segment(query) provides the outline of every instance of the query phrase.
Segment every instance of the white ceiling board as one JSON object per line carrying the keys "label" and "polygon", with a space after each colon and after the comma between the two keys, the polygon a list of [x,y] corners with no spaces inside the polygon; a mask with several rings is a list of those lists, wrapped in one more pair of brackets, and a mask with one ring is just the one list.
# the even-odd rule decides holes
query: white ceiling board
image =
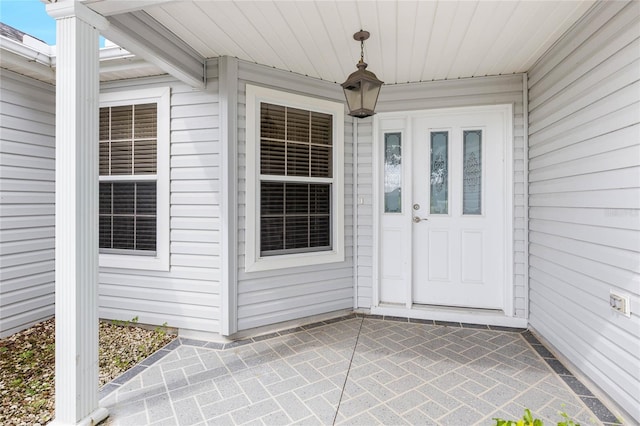
{"label": "white ceiling board", "polygon": [[[594,4],[594,0],[575,1],[551,0],[510,2],[496,1],[424,1],[352,0],[332,1],[318,0],[302,1],[280,0],[246,1],[216,0],[184,0],[155,3],[143,10],[207,58],[229,56],[330,81],[341,82],[353,71],[360,56],[359,44],[352,35],[361,28],[371,33],[371,38],[365,42],[365,60],[369,65],[368,69],[388,84],[516,73],[528,70],[550,46]],[[105,3],[119,0],[106,0],[88,4],[114,12]]]}
{"label": "white ceiling board", "polygon": [[[343,4],[339,10],[338,5],[341,3],[320,1],[315,3],[320,17],[326,32],[324,36],[326,39],[327,49],[331,49],[334,58],[333,61],[340,71],[337,72],[336,81],[341,82],[346,79],[347,75],[356,70],[355,64],[358,62],[360,49],[359,43],[353,39],[353,34],[360,30],[358,23],[358,18],[352,11],[350,16],[343,16],[344,6]],[[357,51],[356,55],[351,54],[355,51]]]}
{"label": "white ceiling board", "polygon": [[[417,41],[416,37],[417,29],[425,25],[418,25],[418,7],[420,3],[406,2],[398,2],[397,22],[403,24],[396,27],[397,39],[397,43],[396,54],[394,58],[396,66],[396,72],[394,80],[397,82],[408,82],[413,80],[411,72],[413,64],[417,59],[420,62],[421,55],[414,57],[414,51]],[[401,58],[408,58],[408,64],[403,64]]]}
{"label": "white ceiling board", "polygon": [[436,75],[437,69],[441,67],[441,63],[446,53],[445,49],[449,39],[455,27],[454,21],[458,7],[457,2],[438,2],[436,11],[435,12],[434,23],[422,72],[419,77],[419,81],[434,80]]}
{"label": "white ceiling board", "polygon": [[176,18],[169,8],[155,8],[152,17],[169,28],[179,37],[184,40],[189,40],[192,47],[204,57],[210,58],[220,56],[221,49],[217,43],[212,43],[208,36],[206,41],[193,29],[209,24],[209,20],[201,14],[188,22],[181,21]]}
{"label": "white ceiling board", "polygon": [[261,33],[257,30],[255,25],[244,15],[234,2],[221,1],[219,2],[199,2],[197,3],[201,9],[209,18],[213,20],[217,26],[248,54],[248,58],[241,55],[234,55],[233,51],[229,52],[224,52],[224,55],[235,56],[262,64],[273,66],[277,68],[286,69],[285,65],[280,57],[278,52],[274,52],[265,39],[273,37],[272,32],[266,33]]}
{"label": "white ceiling board", "polygon": [[[399,52],[400,50],[399,46],[401,42],[398,36],[398,24],[400,21],[398,14],[398,3],[394,2],[378,2],[377,7],[378,27],[376,37],[379,41],[380,51],[378,53],[379,57],[375,58],[381,62],[382,66],[380,69],[380,73],[389,77],[389,82],[397,82],[398,74],[398,69],[401,64]],[[375,72],[378,68],[372,65],[371,70]]]}
{"label": "white ceiling board", "polygon": [[286,68],[299,67],[300,73],[306,75],[316,75],[309,52],[301,45],[296,35],[282,15],[281,11],[274,3],[268,2],[242,2],[237,4],[241,11],[250,21],[255,23],[257,31],[262,34],[271,34],[271,37],[265,38],[265,42],[269,45],[271,49],[280,59]]}
{"label": "white ceiling board", "polygon": [[277,2],[276,6],[283,19],[285,15],[289,18],[288,26],[293,37],[297,38],[297,43],[304,52],[302,56],[308,61],[311,67],[309,71],[303,74],[319,78],[323,75],[330,76],[333,68],[334,69],[332,56],[323,54],[322,47],[310,28],[306,23],[304,18],[297,5],[281,2]]}
{"label": "white ceiling board", "polygon": [[[340,60],[340,55],[329,35],[329,33],[321,12],[315,3],[311,2],[302,2],[296,6],[303,17],[303,20],[315,42],[316,46],[314,52],[318,57],[324,68],[317,67],[320,73],[323,68],[327,74],[315,76],[330,81],[340,82],[347,77],[342,71],[346,66],[350,51],[345,49],[342,53],[342,63]],[[340,43],[346,45],[345,37],[340,37]]]}
{"label": "white ceiling board", "polygon": [[[478,7],[467,32],[465,41],[458,51],[457,56],[449,71],[450,76],[459,76],[472,70],[467,77],[481,75],[478,71],[481,63],[487,56],[491,54],[492,48],[502,34],[504,28],[500,25],[496,25],[495,22],[505,22],[509,20],[517,6],[517,2],[481,2]],[[489,52],[485,49],[479,49],[478,46],[489,46]],[[476,64],[471,68],[469,64]],[[472,44],[470,40],[476,40]]]}
{"label": "white ceiling board", "polygon": [[571,20],[567,21],[567,16],[586,13],[590,6],[590,2],[557,2],[554,10],[550,13],[543,13],[537,21],[538,23],[531,37],[523,39],[520,48],[511,57],[511,61],[505,64],[507,69],[514,69],[518,67],[523,71],[528,70],[537,60],[540,56],[550,48],[553,44],[575,22]]}
{"label": "white ceiling board", "polygon": [[417,2],[415,26],[413,30],[413,38],[411,50],[411,55],[408,61],[409,77],[398,81],[399,82],[411,82],[420,81],[423,75],[423,71],[428,54],[432,41],[432,35],[435,22],[437,2]]}
{"label": "white ceiling board", "polygon": [[454,13],[452,25],[449,29],[447,38],[436,64],[436,70],[432,79],[439,80],[445,79],[453,77],[449,73],[462,47],[463,43],[467,38],[470,25],[478,7],[478,3],[472,2],[467,3],[457,3],[457,7]]}
{"label": "white ceiling board", "polygon": [[[487,54],[478,69],[477,75],[496,75],[505,72],[507,69],[504,65],[521,47],[524,37],[530,37],[535,32],[535,28],[539,25],[540,12],[546,13],[555,6],[551,2],[547,6],[542,2],[524,2],[519,4],[514,12],[504,24],[502,32],[491,48],[486,51]],[[518,72],[515,69],[506,71],[509,72]]]}

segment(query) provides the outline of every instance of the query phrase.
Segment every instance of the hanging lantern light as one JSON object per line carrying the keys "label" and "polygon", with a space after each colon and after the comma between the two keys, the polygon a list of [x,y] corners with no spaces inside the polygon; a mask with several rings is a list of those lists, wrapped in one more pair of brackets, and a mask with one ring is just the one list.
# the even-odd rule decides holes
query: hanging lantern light
{"label": "hanging lantern light", "polygon": [[367,31],[360,30],[353,35],[354,39],[361,42],[361,53],[360,60],[356,65],[358,70],[352,73],[342,85],[349,110],[349,115],[360,118],[365,118],[375,114],[375,108],[382,83],[373,72],[366,70],[368,64],[364,62],[364,41],[368,39],[371,34]]}

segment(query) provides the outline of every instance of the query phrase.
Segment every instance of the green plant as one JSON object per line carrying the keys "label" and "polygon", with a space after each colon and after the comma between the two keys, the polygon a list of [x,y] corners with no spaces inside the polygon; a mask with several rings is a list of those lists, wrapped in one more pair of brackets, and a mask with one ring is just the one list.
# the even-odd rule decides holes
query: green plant
{"label": "green plant", "polygon": [[130,320],[119,320],[115,319],[111,321],[112,324],[116,326],[127,327],[133,324],[133,325],[137,324],[137,323],[140,317],[136,316]]}
{"label": "green plant", "polygon": [[121,369],[126,369],[128,363],[127,361],[122,359],[120,356],[116,356],[113,361],[114,365]]}
{"label": "green plant", "polygon": [[29,359],[33,357],[34,353],[32,350],[27,350],[19,354],[19,357],[24,360],[25,360]]}
{"label": "green plant", "polygon": [[43,399],[39,399],[32,402],[30,404],[34,411],[38,411],[39,410],[45,405],[47,401]]}
{"label": "green plant", "polygon": [[580,426],[579,423],[575,423],[565,412],[560,412],[562,413],[559,413],[564,420],[565,421],[558,422],[557,426]]}
{"label": "green plant", "polygon": [[[534,417],[529,409],[525,409],[524,413],[522,418],[518,420],[507,420],[499,418],[492,418],[496,422],[494,426],[543,426],[544,424],[542,420]],[[580,426],[580,424],[574,422],[564,411],[559,413],[563,420],[558,422],[556,426]]]}
{"label": "green plant", "polygon": [[534,419],[532,414],[529,409],[525,409],[522,419],[516,421],[512,420],[506,420],[498,418],[493,418],[496,422],[496,426],[543,426],[542,420],[538,419]]}

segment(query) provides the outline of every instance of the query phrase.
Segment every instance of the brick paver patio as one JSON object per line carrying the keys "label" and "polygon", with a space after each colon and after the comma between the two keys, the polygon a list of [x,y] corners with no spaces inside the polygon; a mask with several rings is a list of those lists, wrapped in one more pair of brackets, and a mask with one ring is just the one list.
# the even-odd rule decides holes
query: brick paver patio
{"label": "brick paver patio", "polygon": [[186,339],[178,339],[101,390],[101,404],[111,410],[108,424],[121,425],[283,425],[376,424],[491,425],[493,417],[518,419],[526,406],[549,426],[560,420],[559,411],[565,412],[583,425],[616,423],[616,417],[581,383],[528,331],[426,321],[353,315],[224,345]]}

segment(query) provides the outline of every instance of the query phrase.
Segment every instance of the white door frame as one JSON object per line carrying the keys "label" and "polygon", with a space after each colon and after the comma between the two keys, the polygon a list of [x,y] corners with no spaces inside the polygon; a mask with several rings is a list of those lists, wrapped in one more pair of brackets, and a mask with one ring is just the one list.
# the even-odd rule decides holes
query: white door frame
{"label": "white door frame", "polygon": [[[414,111],[380,113],[374,116],[373,127],[373,280],[371,313],[380,315],[403,316],[412,318],[474,323],[516,327],[527,327],[527,318],[514,318],[514,269],[513,216],[514,212],[513,165],[513,104],[493,105],[449,108]],[[402,197],[402,212],[411,212],[412,176],[412,159],[411,123],[415,117],[439,117],[453,114],[454,115],[480,112],[498,112],[503,114],[505,142],[504,147],[504,195],[503,206],[505,210],[504,233],[505,262],[504,267],[504,296],[502,312],[477,309],[415,306],[412,300],[412,260],[408,258],[404,267],[408,268],[405,283],[405,302],[398,304],[381,304],[380,297],[380,242],[382,229],[381,220],[383,204],[382,189],[382,161],[384,157],[382,133],[386,131],[402,131],[403,137],[402,155],[403,161],[403,193],[409,195]],[[412,240],[404,241],[410,254]]]}

